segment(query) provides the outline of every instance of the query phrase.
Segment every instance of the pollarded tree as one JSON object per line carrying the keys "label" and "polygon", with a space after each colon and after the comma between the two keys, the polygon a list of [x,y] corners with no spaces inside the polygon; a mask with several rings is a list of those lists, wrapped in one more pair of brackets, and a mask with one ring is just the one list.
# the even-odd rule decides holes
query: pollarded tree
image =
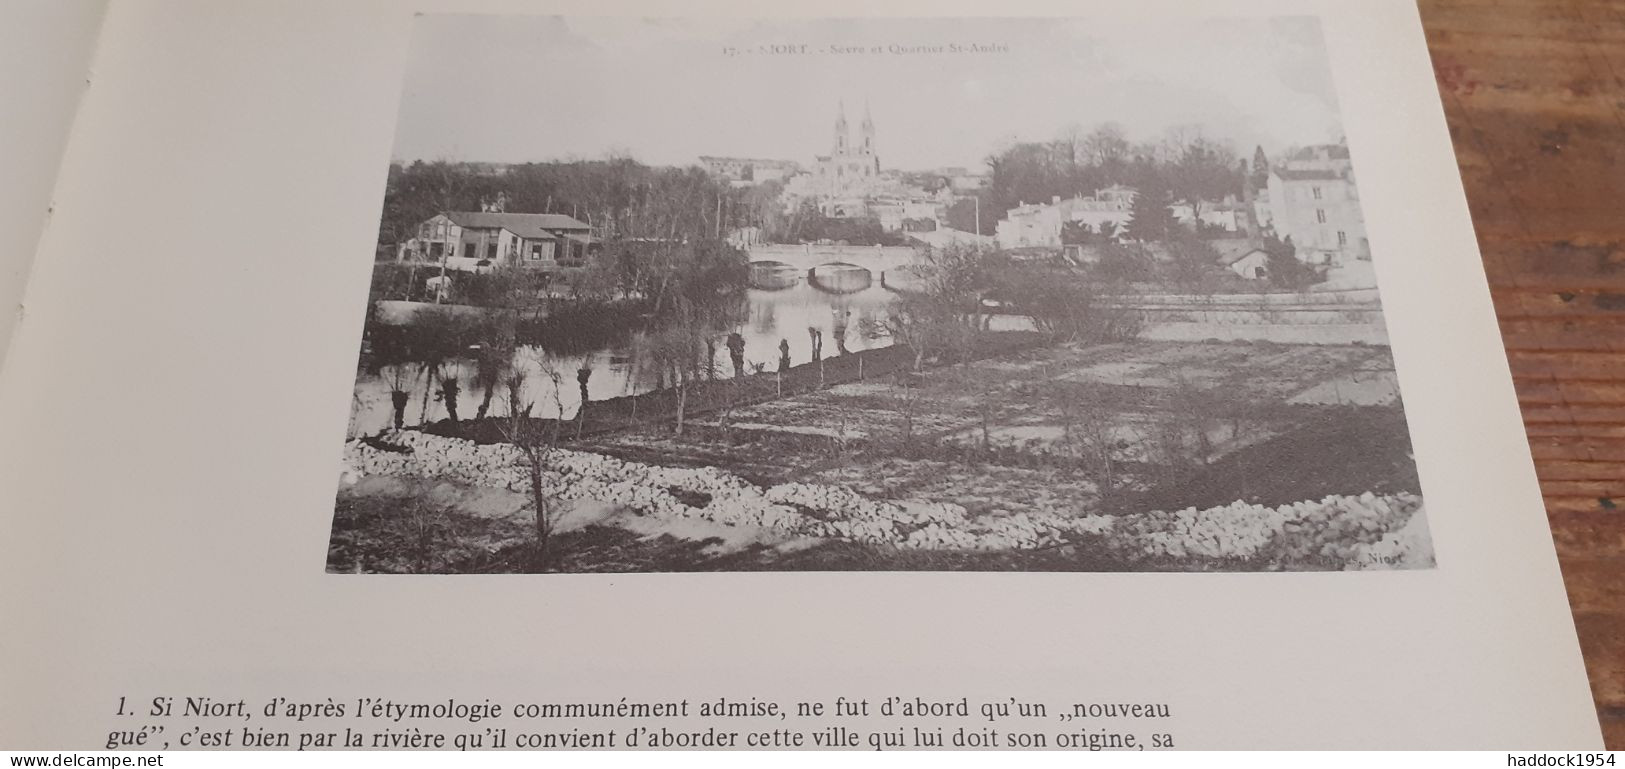
{"label": "pollarded tree", "polygon": [[483,394],[476,413],[476,420],[482,420],[486,418],[497,389],[512,366],[515,352],[517,348],[516,319],[508,312],[502,312],[486,317],[476,325],[474,333],[474,345],[471,351],[474,362],[474,386],[483,389]]}

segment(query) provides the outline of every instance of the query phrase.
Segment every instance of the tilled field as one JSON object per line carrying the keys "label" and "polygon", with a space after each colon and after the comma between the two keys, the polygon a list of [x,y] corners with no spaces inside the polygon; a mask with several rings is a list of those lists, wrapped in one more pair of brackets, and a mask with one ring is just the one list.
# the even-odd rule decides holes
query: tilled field
{"label": "tilled field", "polygon": [[[549,451],[543,475],[546,496],[571,505],[612,506],[622,512],[595,524],[638,536],[573,532],[580,548],[565,559],[570,570],[748,569],[752,568],[1275,569],[1417,568],[1433,563],[1403,414],[1393,398],[1386,348],[1296,348],[1265,344],[1142,344],[1024,350],[902,377],[866,379],[692,419],[680,436],[661,426],[607,432]],[[347,477],[412,477],[530,494],[529,474],[516,447],[407,430],[347,445]],[[459,561],[499,569],[484,555],[464,553]],[[347,548],[366,540],[352,531]]]}

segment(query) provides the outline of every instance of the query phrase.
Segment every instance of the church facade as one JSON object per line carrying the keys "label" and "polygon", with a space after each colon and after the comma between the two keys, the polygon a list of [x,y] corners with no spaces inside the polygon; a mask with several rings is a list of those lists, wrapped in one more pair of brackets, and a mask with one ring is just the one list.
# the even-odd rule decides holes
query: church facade
{"label": "church facade", "polygon": [[939,227],[956,194],[946,178],[933,192],[925,189],[918,180],[923,174],[911,175],[895,169],[883,169],[877,152],[876,127],[867,103],[857,130],[852,131],[842,102],[838,107],[829,154],[815,156],[814,162],[806,172],[795,175],[786,182],[782,201],[787,212],[796,212],[811,204],[823,217],[876,220],[884,231],[931,231]]}
{"label": "church facade", "polygon": [[853,141],[842,103],[839,107],[835,124],[831,154],[816,156],[813,184],[819,197],[819,207],[824,215],[835,217],[858,217],[868,215],[867,201],[880,187],[881,171],[875,143],[875,127],[867,105],[858,132],[857,141]]}

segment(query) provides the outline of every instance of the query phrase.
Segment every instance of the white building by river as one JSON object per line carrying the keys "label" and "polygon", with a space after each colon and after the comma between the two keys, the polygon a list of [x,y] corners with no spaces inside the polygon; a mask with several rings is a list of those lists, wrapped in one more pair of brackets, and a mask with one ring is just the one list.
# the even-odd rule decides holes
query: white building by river
{"label": "white building by river", "polygon": [[397,259],[404,261],[414,260],[439,263],[445,260],[462,260],[447,266],[460,269],[484,261],[487,267],[500,263],[524,266],[549,267],[578,265],[585,260],[591,240],[589,225],[566,215],[550,214],[488,212],[449,212],[434,216],[419,225],[417,236],[401,246]]}

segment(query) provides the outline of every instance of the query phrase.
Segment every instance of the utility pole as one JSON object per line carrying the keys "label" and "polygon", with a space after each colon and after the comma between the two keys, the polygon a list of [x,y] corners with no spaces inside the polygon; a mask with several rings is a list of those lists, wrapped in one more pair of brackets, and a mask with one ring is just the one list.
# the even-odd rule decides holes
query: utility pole
{"label": "utility pole", "polygon": [[440,270],[435,292],[435,304],[441,304],[443,296],[450,245],[449,241],[451,224],[448,217],[447,223],[440,225],[442,236],[442,256],[440,266]]}

